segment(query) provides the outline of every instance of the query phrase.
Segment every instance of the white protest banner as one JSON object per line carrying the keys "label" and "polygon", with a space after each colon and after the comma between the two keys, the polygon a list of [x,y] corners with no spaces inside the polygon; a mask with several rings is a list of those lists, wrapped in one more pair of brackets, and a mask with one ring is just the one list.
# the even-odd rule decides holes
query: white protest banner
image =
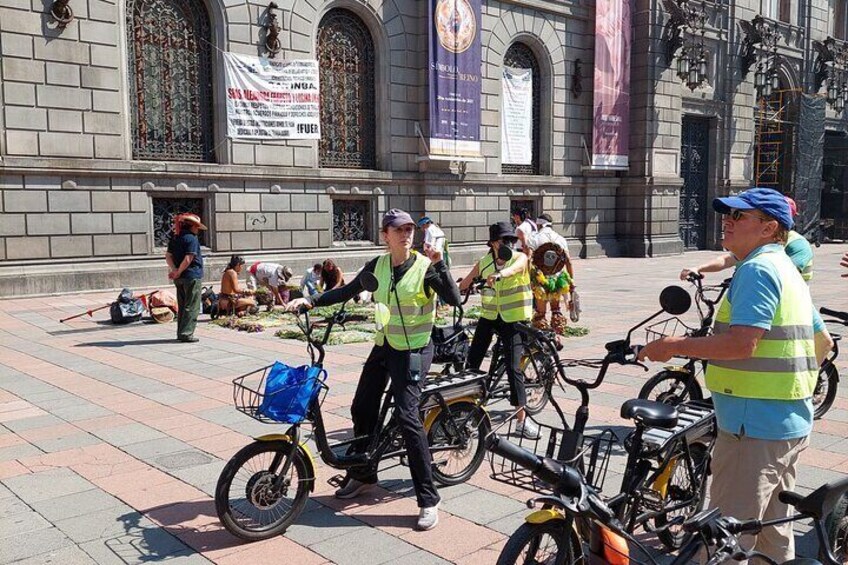
{"label": "white protest banner", "polygon": [[317,60],[300,60],[282,61],[230,53],[224,53],[226,72],[228,137],[236,139],[320,139],[320,112],[319,69]]}
{"label": "white protest banner", "polygon": [[532,104],[533,94],[532,69],[517,69],[505,67],[503,71],[502,88],[503,94],[502,98],[503,104],[501,115],[502,151],[502,164],[528,165],[532,163]]}

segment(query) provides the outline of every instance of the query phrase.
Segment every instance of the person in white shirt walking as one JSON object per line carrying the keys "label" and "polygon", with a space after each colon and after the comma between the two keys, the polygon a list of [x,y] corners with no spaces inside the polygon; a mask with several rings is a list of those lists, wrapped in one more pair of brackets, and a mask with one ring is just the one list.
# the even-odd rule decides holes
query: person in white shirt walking
{"label": "person in white shirt walking", "polygon": [[512,220],[515,226],[515,234],[518,239],[516,249],[528,255],[530,253],[528,244],[530,238],[537,230],[535,222],[529,216],[529,211],[525,208],[520,208],[512,211]]}

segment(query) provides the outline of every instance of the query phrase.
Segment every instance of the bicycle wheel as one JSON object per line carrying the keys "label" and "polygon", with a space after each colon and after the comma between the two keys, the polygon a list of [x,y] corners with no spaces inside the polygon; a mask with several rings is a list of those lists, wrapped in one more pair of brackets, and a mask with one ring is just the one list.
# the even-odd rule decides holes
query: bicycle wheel
{"label": "bicycle wheel", "polygon": [[710,452],[705,444],[695,443],[689,446],[692,462],[693,474],[691,474],[681,455],[672,460],[669,464],[674,466],[669,474],[665,487],[665,497],[663,503],[665,507],[672,506],[686,500],[693,499],[692,505],[661,515],[654,520],[655,527],[661,530],[657,532],[659,540],[667,547],[673,550],[679,549],[688,539],[691,534],[687,534],[682,527],[682,523],[664,528],[676,518],[683,517],[685,521],[703,509],[705,496],[710,457]]}
{"label": "bicycle wheel", "polygon": [[450,448],[433,453],[433,476],[435,481],[444,486],[456,485],[465,482],[477,471],[485,457],[485,439],[490,429],[489,420],[482,408],[467,402],[451,404],[448,411],[441,411],[436,417],[428,431],[428,441],[431,448]]}
{"label": "bicycle wheel", "polygon": [[[828,538],[834,556],[838,562],[843,563],[848,562],[848,514],[848,496],[843,495],[832,512],[826,519],[825,525],[827,530]],[[820,559],[824,564],[826,561],[822,552]]]}
{"label": "bicycle wheel", "polygon": [[[528,355],[524,355],[521,360],[520,365],[524,375],[524,382],[526,399],[525,410],[528,415],[535,415],[541,412],[549,401],[555,378],[555,368],[550,360],[540,351],[535,351]],[[499,391],[503,391],[509,399],[508,379],[505,374],[506,370],[505,362],[501,360],[495,370],[493,382],[503,383],[503,388],[498,387]]]}
{"label": "bicycle wheel", "polygon": [[559,565],[570,565],[583,560],[582,548],[574,536],[571,517],[564,520],[552,520],[539,524],[524,523],[510,536],[497,561],[497,565],[503,565],[547,563]]}
{"label": "bicycle wheel", "polygon": [[837,393],[839,378],[837,368],[827,359],[820,368],[817,382],[812,399],[814,410],[814,419],[820,419],[832,406]]}
{"label": "bicycle wheel", "polygon": [[641,389],[638,398],[652,400],[675,406],[689,400],[703,400],[703,391],[692,373],[664,369],[649,379]]}
{"label": "bicycle wheel", "polygon": [[[250,541],[267,539],[283,533],[302,511],[306,503],[314,477],[299,449],[294,449],[290,456],[291,442],[281,441],[257,441],[246,446],[236,453],[223,470],[217,484],[215,494],[216,511],[224,527],[235,536]],[[292,457],[288,472],[280,488],[275,488],[273,484],[278,477],[278,473],[287,457]]]}

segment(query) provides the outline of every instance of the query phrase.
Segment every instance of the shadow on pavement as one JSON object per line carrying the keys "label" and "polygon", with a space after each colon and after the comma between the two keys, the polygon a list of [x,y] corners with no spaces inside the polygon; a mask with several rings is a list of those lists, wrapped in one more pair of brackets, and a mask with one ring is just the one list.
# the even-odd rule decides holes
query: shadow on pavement
{"label": "shadow on pavement", "polygon": [[127,346],[161,345],[168,344],[175,344],[180,343],[175,338],[161,339],[138,340],[124,341],[115,340],[80,343],[73,346],[76,347],[94,347],[117,348]]}

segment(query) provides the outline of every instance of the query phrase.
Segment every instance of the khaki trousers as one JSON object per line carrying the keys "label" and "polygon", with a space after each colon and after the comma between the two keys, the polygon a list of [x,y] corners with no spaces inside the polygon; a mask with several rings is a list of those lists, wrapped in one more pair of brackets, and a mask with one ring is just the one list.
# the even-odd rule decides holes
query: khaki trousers
{"label": "khaki trousers", "polygon": [[[786,490],[795,490],[798,456],[809,444],[809,437],[786,440],[764,440],[731,434],[720,430],[713,452],[712,465],[712,484],[710,490],[710,508],[719,508],[723,516],[730,516],[742,520],[755,518],[766,520],[787,517],[791,514],[790,507],[778,501],[779,492]],[[743,536],[740,540],[741,546],[747,549],[753,548],[780,563],[795,558],[793,523],[764,528],[758,536]]]}

